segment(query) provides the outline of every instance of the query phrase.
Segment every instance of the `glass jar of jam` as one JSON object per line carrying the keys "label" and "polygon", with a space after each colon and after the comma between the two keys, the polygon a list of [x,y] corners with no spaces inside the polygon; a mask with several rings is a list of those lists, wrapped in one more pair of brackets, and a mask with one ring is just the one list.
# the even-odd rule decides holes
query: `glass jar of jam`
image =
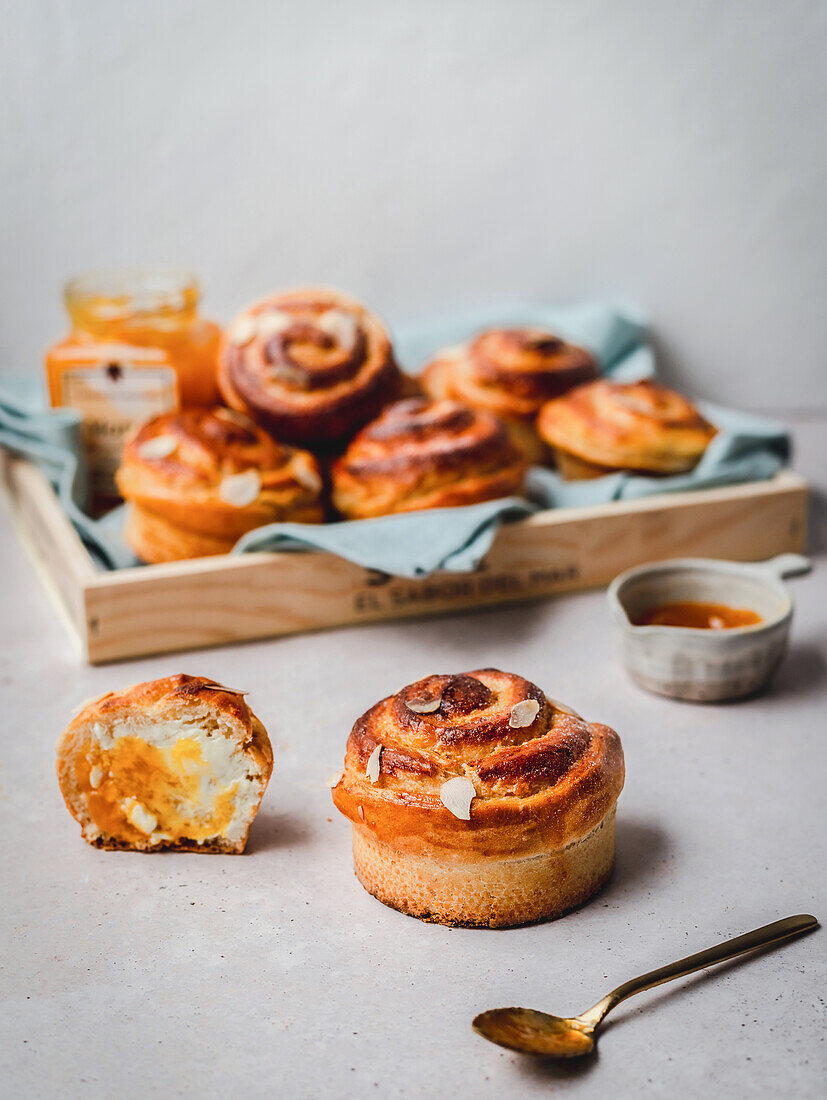
{"label": "glass jar of jam", "polygon": [[216,373],[220,326],[198,315],[200,288],[190,273],[154,268],[86,274],[68,282],[63,296],[71,322],[71,332],[47,351],[46,362],[50,405],[76,408],[82,415],[82,444],[95,511],[103,510],[118,501],[113,475],[120,461],[123,439],[132,425],[159,413],[187,405],[211,405],[218,400]]}

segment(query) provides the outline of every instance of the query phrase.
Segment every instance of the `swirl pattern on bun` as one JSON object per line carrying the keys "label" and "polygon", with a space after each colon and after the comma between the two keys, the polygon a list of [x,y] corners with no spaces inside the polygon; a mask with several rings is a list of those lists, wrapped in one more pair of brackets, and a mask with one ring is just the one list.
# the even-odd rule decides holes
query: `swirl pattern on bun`
{"label": "swirl pattern on bun", "polygon": [[691,470],[699,461],[716,431],[689,399],[674,391],[648,380],[631,383],[618,383],[603,379],[578,388],[565,396],[548,403],[542,408],[538,420],[539,433],[551,447],[562,474],[572,480],[595,477],[621,469],[657,475],[676,474]]}
{"label": "swirl pattern on bun", "polygon": [[152,563],[228,552],[243,534],[267,523],[285,521],[316,523],[323,521],[322,478],[316,460],[311,454],[277,442],[245,415],[226,408],[205,409],[195,408],[159,415],[139,426],[127,442],[117,480],[120,492],[131,505],[126,531],[127,542],[141,559]]}
{"label": "swirl pattern on bun", "polygon": [[588,350],[568,343],[544,328],[496,328],[485,331],[466,344],[439,353],[425,368],[422,377],[423,386],[430,395],[437,398],[451,398],[488,411],[504,419],[532,462],[541,461],[544,450],[535,430],[534,421],[543,403],[597,376],[597,362]]}
{"label": "swirl pattern on bun", "polygon": [[362,518],[398,512],[463,505],[522,493],[527,463],[500,422],[490,414],[475,411],[456,402],[411,398],[393,404],[357,435],[343,455],[332,465],[333,503],[344,516]]}
{"label": "swirl pattern on bun", "polygon": [[243,310],[225,333],[219,358],[219,384],[227,404],[249,415],[279,439],[316,449],[334,449],[398,395],[403,381],[394,359],[390,339],[382,323],[358,301],[330,289],[312,287],[277,293]]}
{"label": "swirl pattern on bun", "polygon": [[352,822],[355,872],[366,889],[387,904],[412,915],[449,924],[507,926],[555,916],[590,897],[608,877],[614,857],[614,812],[624,779],[623,754],[617,734],[606,726],[587,722],[569,708],[550,699],[530,680],[494,669],[483,669],[465,674],[429,676],[382,700],[356,721],[347,744],[344,772],[332,790],[335,805]]}

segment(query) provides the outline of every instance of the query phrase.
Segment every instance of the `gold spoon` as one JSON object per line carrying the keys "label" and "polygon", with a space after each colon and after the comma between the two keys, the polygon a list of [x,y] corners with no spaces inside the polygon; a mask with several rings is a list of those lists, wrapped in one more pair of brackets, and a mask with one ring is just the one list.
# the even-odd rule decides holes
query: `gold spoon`
{"label": "gold spoon", "polygon": [[482,1013],[473,1020],[472,1028],[489,1041],[518,1052],[566,1058],[588,1054],[595,1049],[595,1032],[608,1013],[623,1000],[635,994],[743,954],[816,928],[819,924],[815,917],[803,914],[788,917],[726,941],[626,982],[611,992],[592,1008],[574,1018],[563,1018],[532,1010],[516,1007],[490,1010]]}

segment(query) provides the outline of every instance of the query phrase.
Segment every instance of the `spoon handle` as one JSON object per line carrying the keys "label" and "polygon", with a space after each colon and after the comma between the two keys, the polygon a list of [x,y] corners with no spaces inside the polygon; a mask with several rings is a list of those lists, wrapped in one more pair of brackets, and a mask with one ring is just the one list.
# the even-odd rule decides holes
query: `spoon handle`
{"label": "spoon handle", "polygon": [[818,927],[818,921],[813,915],[799,914],[782,919],[728,940],[625,982],[610,993],[580,1018],[595,1026],[620,1002],[635,994],[743,954],[780,941]]}

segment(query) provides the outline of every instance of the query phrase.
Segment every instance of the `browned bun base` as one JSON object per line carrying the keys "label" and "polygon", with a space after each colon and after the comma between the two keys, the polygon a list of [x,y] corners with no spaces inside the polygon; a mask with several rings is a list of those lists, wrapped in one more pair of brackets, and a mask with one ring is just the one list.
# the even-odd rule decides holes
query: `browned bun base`
{"label": "browned bun base", "polygon": [[570,481],[594,479],[621,472],[632,472],[639,475],[656,478],[668,476],[661,471],[637,469],[633,471],[622,468],[601,466],[587,461],[558,447],[551,447],[550,451],[552,460],[561,476]]}
{"label": "browned bun base", "polygon": [[559,916],[592,897],[608,879],[613,866],[615,850],[615,807],[590,833],[563,848],[524,858],[499,860],[417,857],[397,850],[371,836],[366,828],[353,825],[353,852],[356,875],[367,891],[386,905],[420,919],[455,926],[501,928],[522,925]]}
{"label": "browned bun base", "polygon": [[235,842],[219,839],[209,842],[200,843],[189,840],[183,840],[167,843],[161,848],[115,840],[110,837],[98,837],[87,841],[92,846],[104,851],[129,851],[150,854],[160,851],[169,852],[192,852],[202,854],[242,854],[246,848],[247,837],[243,841]]}
{"label": "browned bun base", "polygon": [[[350,435],[401,395],[405,383],[393,355],[389,337],[381,321],[356,300],[328,287],[307,287],[273,294],[242,311],[224,335],[219,355],[218,382],[225,401],[233,408],[245,413],[281,440],[310,447],[315,451],[338,451]],[[273,330],[273,320],[283,327]],[[256,334],[247,337],[252,325]]]}
{"label": "browned bun base", "polygon": [[137,504],[131,504],[128,509],[124,533],[125,542],[142,562],[152,564],[210,556],[229,553],[236,540],[214,536],[186,529]]}
{"label": "browned bun base", "polygon": [[523,493],[526,461],[497,418],[453,402],[413,398],[390,405],[377,420],[366,426],[332,467],[333,502],[340,513],[350,518],[368,518],[388,514],[465,505]]}
{"label": "browned bun base", "polygon": [[586,480],[598,478],[618,471],[613,468],[596,465],[567,452],[558,447],[550,448],[554,464],[561,476],[567,480]]}

